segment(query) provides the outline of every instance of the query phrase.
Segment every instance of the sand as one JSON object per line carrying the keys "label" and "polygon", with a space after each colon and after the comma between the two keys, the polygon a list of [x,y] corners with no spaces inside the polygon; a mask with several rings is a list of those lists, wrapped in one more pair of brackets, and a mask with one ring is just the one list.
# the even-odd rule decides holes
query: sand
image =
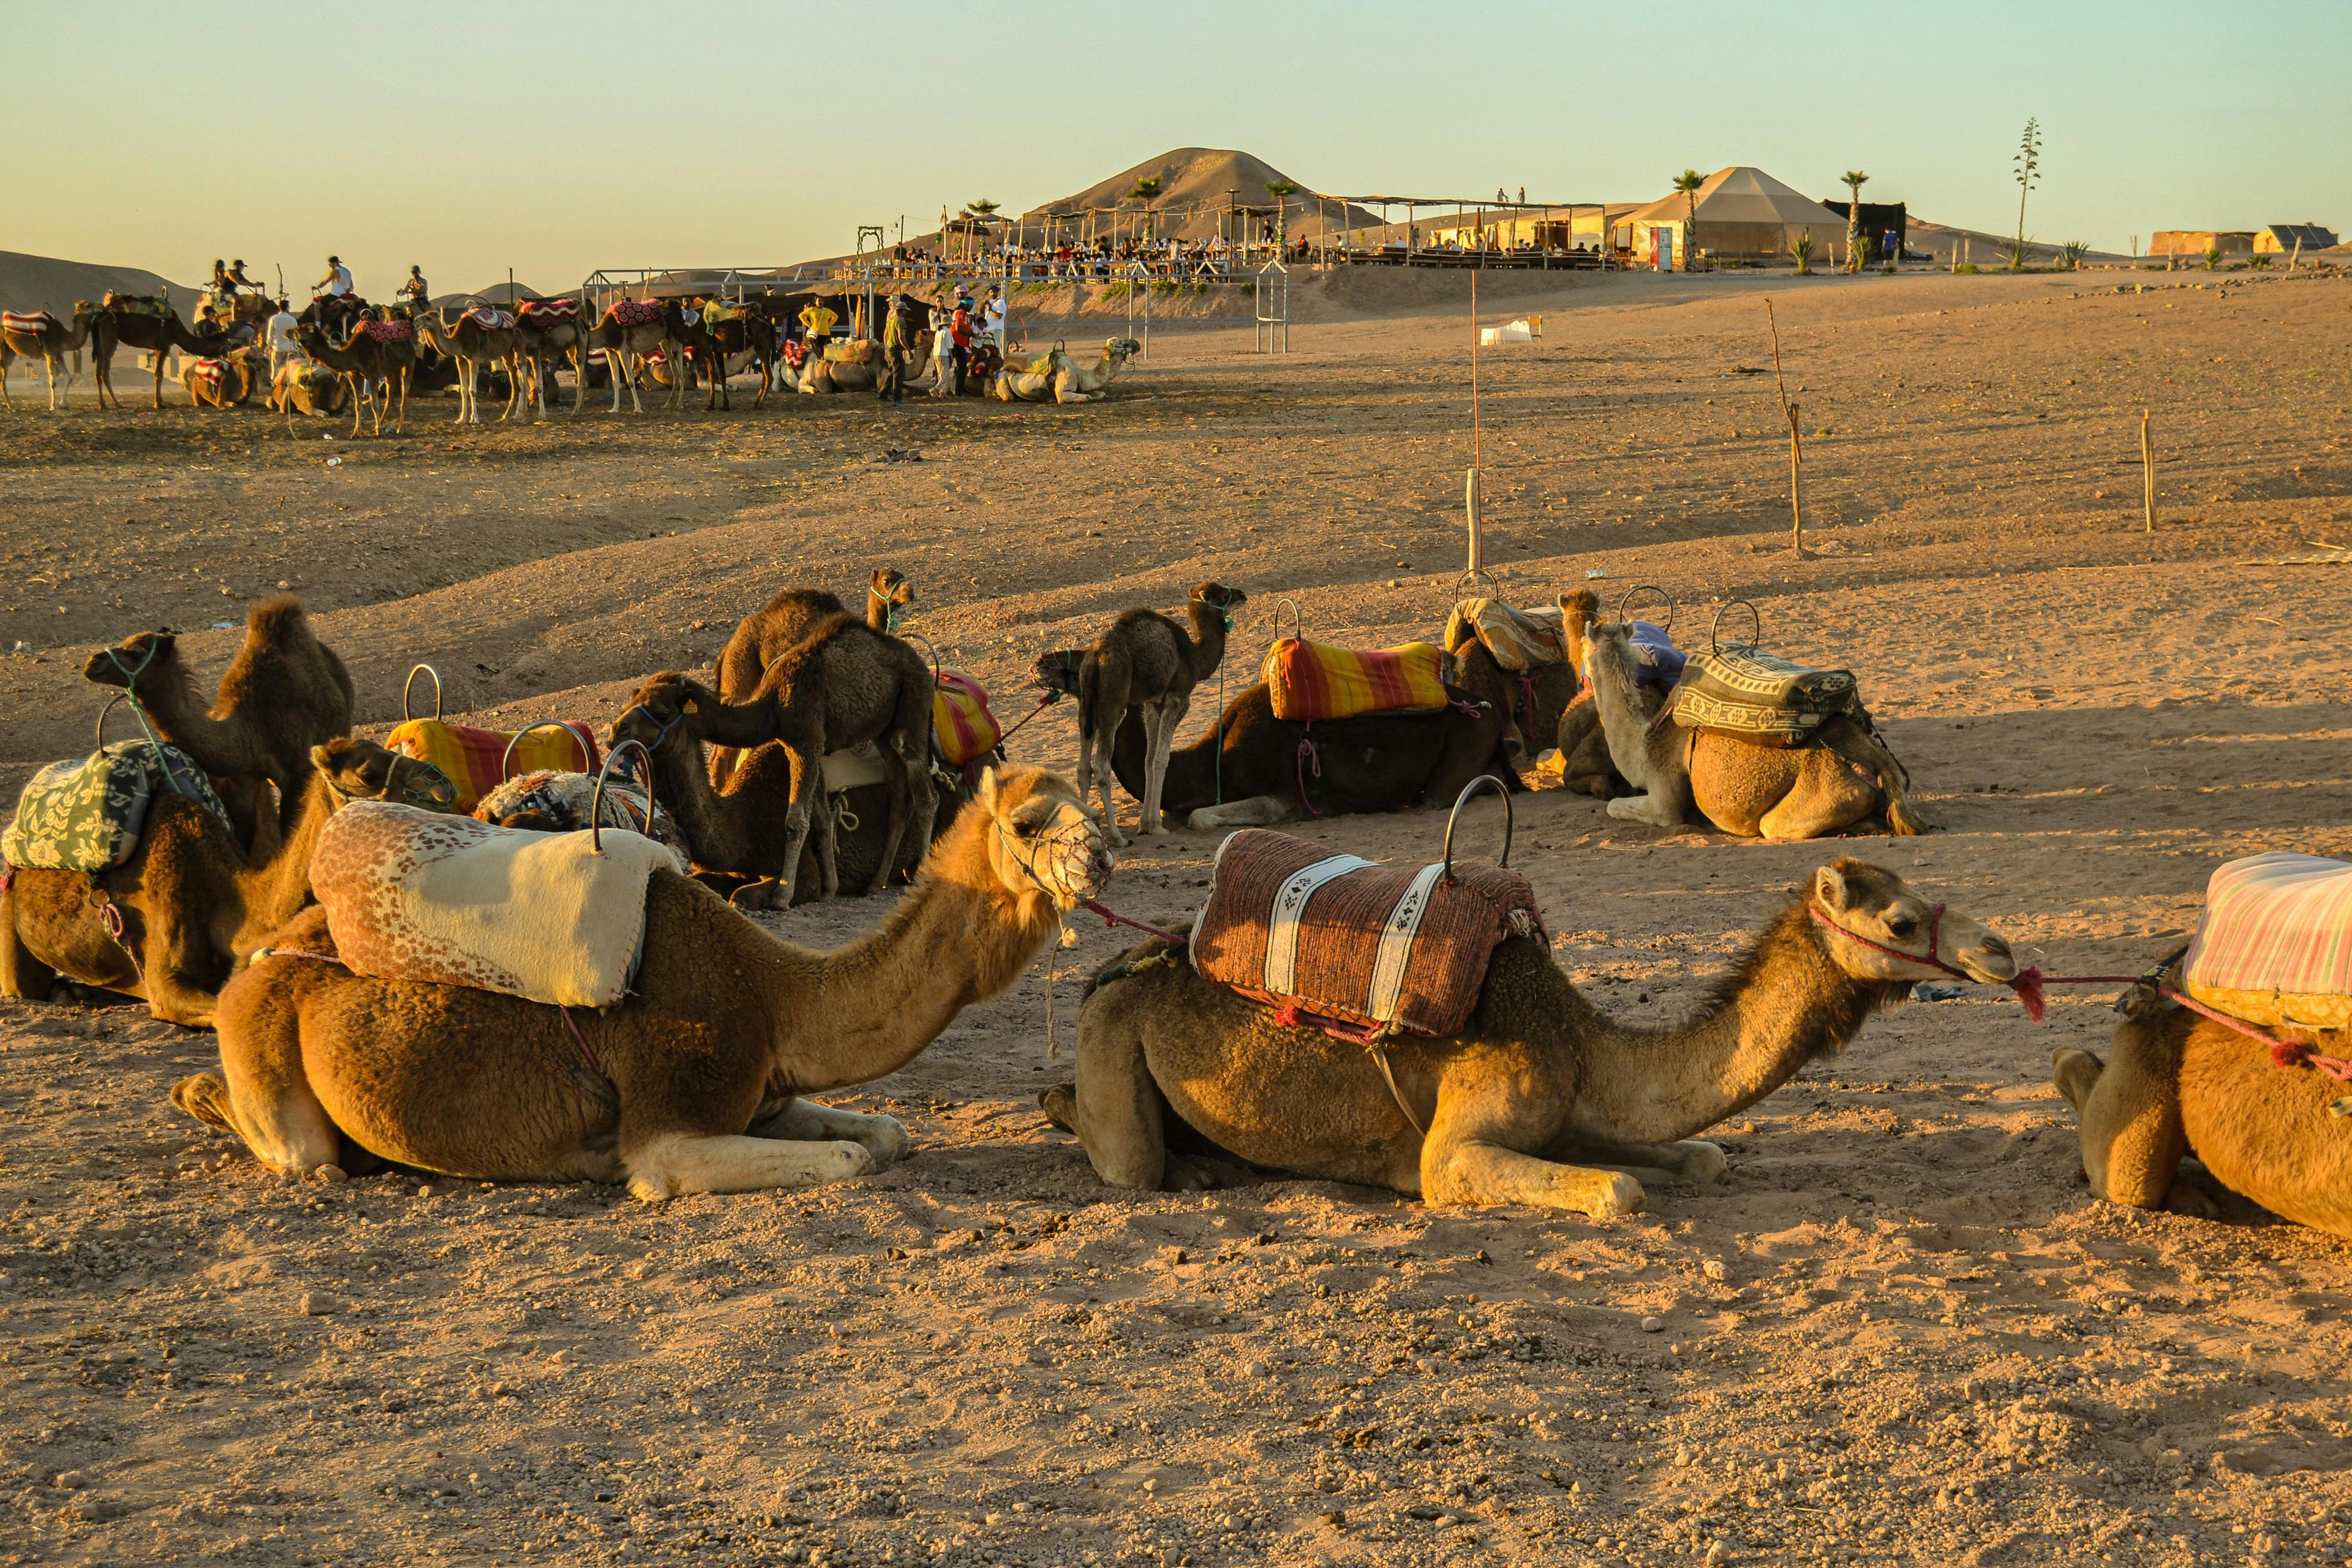
{"label": "sand", "polygon": [[[1633,1220],[1450,1210],[1279,1175],[1200,1194],[1112,1193],[1033,1107],[1047,1082],[1043,965],[1005,998],[971,1009],[913,1067],[841,1101],[904,1117],[918,1152],[888,1173],[815,1192],[641,1204],[618,1192],[384,1176],[332,1187],[282,1184],[164,1100],[213,1044],[131,1011],[0,1003],[8,1144],[0,1152],[0,1556],[17,1562],[1103,1563],[2336,1563],[2352,1511],[2344,1245],[2231,1202],[2220,1221],[2116,1209],[2088,1196],[2047,1051],[2106,1037],[2103,994],[2060,995],[2039,1030],[1998,991],[1905,1008],[1718,1132],[1732,1165],[1719,1186],[1655,1185]],[[2352,855],[2342,567],[2266,564],[2352,535],[2342,279],[2080,277],[1620,279],[1512,288],[1508,309],[1546,314],[1539,345],[1481,357],[1491,550],[1512,595],[1661,584],[1701,640],[1720,597],[1753,601],[1772,647],[1857,671],[1939,835],[1782,847],[1635,827],[1556,791],[1519,797],[1518,847],[1571,972],[1612,1009],[1661,1022],[1685,1009],[1808,869],[1838,851],[1871,858],[2000,929],[2050,971],[2128,972],[2182,940],[2213,865],[2258,847]],[[1114,402],[1071,410],[783,398],[769,410],[456,432],[439,405],[396,442],[182,409],[0,420],[0,789],[89,742],[87,647],[147,625],[205,628],[285,583],[352,664],[371,731],[397,717],[399,676],[420,658],[449,676],[453,708],[607,719],[641,672],[709,660],[737,617],[787,581],[853,588],[886,563],[917,581],[919,630],[1018,716],[1033,657],[1212,577],[1252,594],[1229,664],[1251,668],[1286,595],[1334,640],[1433,636],[1452,596],[1468,422],[1463,318],[1333,310],[1272,361],[1230,328],[1163,333]],[[1214,839],[1182,833],[1126,854],[1108,900],[1146,921],[1192,910]],[[1783,436],[1761,324],[1769,291],[1809,444],[1810,557],[1788,553]],[[1406,815],[1310,824],[1318,841],[1406,859],[1434,856],[1442,820]],[[869,925],[883,903],[849,900],[768,918],[780,933],[826,943]],[[2164,459],[2159,529],[2141,531],[2135,456],[2145,405]],[[1118,941],[1089,919],[1062,965],[1059,1018]],[[1072,763],[1066,709],[1023,731],[1020,760]],[[187,645],[209,677],[236,634],[195,629]]]}

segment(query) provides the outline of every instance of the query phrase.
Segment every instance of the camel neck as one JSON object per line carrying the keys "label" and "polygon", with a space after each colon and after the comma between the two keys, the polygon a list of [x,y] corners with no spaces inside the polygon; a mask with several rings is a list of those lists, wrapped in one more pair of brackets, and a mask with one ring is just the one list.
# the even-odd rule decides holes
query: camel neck
{"label": "camel neck", "polygon": [[325,773],[313,770],[309,775],[290,826],[271,856],[237,874],[245,910],[237,951],[247,952],[295,918],[310,897],[310,868],[320,841],[339,803]]}
{"label": "camel neck", "polygon": [[1832,960],[1801,901],[1792,901],[1765,931],[1733,976],[1682,1026],[1657,1030],[1621,1025],[1596,1013],[1596,1027],[1580,1043],[1584,1069],[1579,1124],[1620,1142],[1664,1142],[1692,1136],[1759,1100],[1792,1078],[1808,1060],[1843,1048],[1874,1013],[1893,1003],[1905,988],[1898,983],[1856,980]]}
{"label": "camel neck", "polygon": [[1190,601],[1188,607],[1194,629],[1194,637],[1188,660],[1196,680],[1213,673],[1223,657],[1227,639],[1226,616],[1223,607],[1197,598]]}
{"label": "camel neck", "polygon": [[935,846],[913,888],[875,930],[823,957],[813,1003],[777,1019],[779,1054],[794,1063],[794,1089],[810,1090],[875,1079],[899,1068],[927,1047],[964,1008],[1006,989],[1054,936],[1060,920],[1050,898],[1034,887],[1010,888],[998,877],[991,841],[997,831],[995,816],[975,805]]}
{"label": "camel neck", "polygon": [[726,701],[716,691],[698,688],[693,695],[696,708],[691,725],[703,740],[717,745],[748,749],[777,738],[774,703],[758,693],[742,703]]}
{"label": "camel neck", "polygon": [[143,673],[136,688],[135,697],[145,708],[163,738],[184,752],[207,773],[222,778],[259,771],[261,759],[247,726],[217,716],[203,708],[190,676],[174,656],[156,668]]}
{"label": "camel neck", "polygon": [[682,731],[667,738],[653,757],[657,798],[674,817],[696,863],[716,870],[745,870],[751,858],[749,835],[740,812],[729,810],[730,802],[711,784],[702,743]]}

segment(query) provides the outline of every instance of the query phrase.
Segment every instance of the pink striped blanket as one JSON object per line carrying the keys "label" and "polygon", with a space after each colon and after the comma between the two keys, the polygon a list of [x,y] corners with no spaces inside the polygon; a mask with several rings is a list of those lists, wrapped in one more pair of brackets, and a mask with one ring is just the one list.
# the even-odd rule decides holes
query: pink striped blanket
{"label": "pink striped blanket", "polygon": [[40,336],[58,324],[56,317],[47,311],[0,311],[0,330],[11,334]]}
{"label": "pink striped blanket", "polygon": [[2183,966],[2184,991],[2202,1003],[2250,1022],[2283,1027],[2343,1028],[2352,1025],[2352,863],[2290,852],[2269,852],[2230,862],[2218,868],[2209,880],[2207,906]]}
{"label": "pink striped blanket", "polygon": [[572,321],[577,317],[581,301],[575,297],[525,300],[520,303],[520,315],[524,324],[541,330]]}
{"label": "pink striped blanket", "polygon": [[486,331],[495,331],[507,330],[515,324],[515,317],[507,312],[485,306],[475,308],[467,313],[468,318]]}

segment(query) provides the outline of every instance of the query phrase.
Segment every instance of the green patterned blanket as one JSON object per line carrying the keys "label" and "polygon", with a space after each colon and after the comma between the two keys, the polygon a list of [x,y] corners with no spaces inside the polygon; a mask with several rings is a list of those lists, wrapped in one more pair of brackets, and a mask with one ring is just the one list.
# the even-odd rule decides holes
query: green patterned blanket
{"label": "green patterned blanket", "polygon": [[1671,710],[1675,723],[1685,728],[1720,731],[1767,745],[1790,747],[1805,744],[1825,720],[1838,713],[1861,714],[1857,686],[1850,670],[1814,670],[1747,645],[1731,645],[1708,652],[1690,654]]}
{"label": "green patterned blanket", "polygon": [[0,858],[14,867],[100,871],[126,862],[141,841],[152,797],[158,789],[175,790],[199,802],[227,825],[227,813],[201,769],[179,749],[139,739],[110,743],[83,760],[57,762],[41,768],[21,793],[12,822],[0,837]]}

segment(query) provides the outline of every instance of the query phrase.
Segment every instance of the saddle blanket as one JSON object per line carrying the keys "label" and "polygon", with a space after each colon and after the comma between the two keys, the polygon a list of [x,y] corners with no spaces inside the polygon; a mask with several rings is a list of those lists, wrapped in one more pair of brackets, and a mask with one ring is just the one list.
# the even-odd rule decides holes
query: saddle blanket
{"label": "saddle blanket", "polygon": [[[457,790],[456,811],[469,813],[504,781],[509,743],[515,739],[509,732],[457,725],[436,719],[410,719],[384,738],[385,748],[437,766]],[[539,770],[596,773],[601,761],[593,729],[585,723],[565,721],[561,730],[536,729],[513,745],[512,763],[518,773]]]}
{"label": "saddle blanket", "polygon": [[662,320],[664,307],[659,300],[624,300],[615,302],[607,311],[605,321],[619,327],[635,327]]}
{"label": "saddle blanket", "polygon": [[0,837],[0,858],[11,866],[97,872],[122,864],[131,857],[141,841],[153,794],[166,788],[189,795],[229,826],[227,813],[201,769],[177,747],[129,739],[108,745],[83,760],[57,762],[41,768],[23,788],[9,826]]}
{"label": "saddle blanket", "polygon": [[702,319],[707,325],[715,326],[758,314],[749,304],[740,301],[719,300],[714,300],[708,302],[703,309]]}
{"label": "saddle blanket", "polygon": [[108,291],[99,302],[100,307],[122,314],[143,315],[162,320],[171,314],[167,298],[160,296],[142,296]]}
{"label": "saddle blanket", "polygon": [[1470,597],[1457,602],[1450,614],[1443,645],[1449,651],[1457,651],[1474,638],[1485,645],[1499,667],[1517,673],[1569,662],[1561,634],[1561,613],[1557,605],[1519,609],[1491,597]]}
{"label": "saddle blanket", "polygon": [[581,303],[576,297],[567,296],[559,298],[523,300],[520,306],[520,315],[527,324],[541,328],[565,323],[576,320]]}
{"label": "saddle blanket", "polygon": [[394,342],[409,340],[413,334],[412,323],[404,319],[380,320],[376,319],[363,319],[357,323],[358,331],[373,340],[379,342]]}
{"label": "saddle blanket", "polygon": [[827,343],[824,355],[825,362],[865,365],[872,361],[878,351],[878,345],[870,339],[846,340]]}
{"label": "saddle blanket", "polygon": [[685,869],[678,853],[631,831],[607,831],[596,854],[588,835],[528,832],[388,803],[356,800],[337,812],[321,836],[311,867],[311,880],[340,955],[353,973],[379,979],[462,985],[560,1005],[607,1006],[623,999],[642,952],[646,883],[656,868]]}
{"label": "saddle blanket", "polygon": [[1477,1004],[1493,949],[1511,934],[1541,937],[1544,930],[1533,889],[1523,877],[1504,868],[1457,861],[1449,879],[1443,866],[1382,866],[1268,829],[1244,829],[1228,837],[1217,850],[1207,904],[1195,925],[1190,947],[1201,975],[1260,1001],[1379,1030],[1446,1037],[1460,1033]]}
{"label": "saddle blanket", "polygon": [[945,763],[959,767],[995,750],[1003,737],[1002,728],[992,716],[984,689],[971,678],[953,671],[940,670],[937,675],[933,718],[934,736]]}
{"label": "saddle blanket", "polygon": [[2183,967],[2184,991],[2200,1002],[2258,1026],[2329,1029],[2352,1027],[2352,863],[2296,853],[2269,852],[2229,862],[2215,870],[2209,880],[2207,903]]}
{"label": "saddle blanket", "polygon": [[184,382],[194,382],[210,390],[217,387],[226,365],[226,360],[216,359],[197,359],[190,362],[183,375]]}
{"label": "saddle blanket", "polygon": [[806,345],[802,340],[788,340],[782,346],[782,356],[786,367],[796,372],[803,367],[806,357]]}
{"label": "saddle blanket", "polygon": [[[507,780],[482,796],[470,814],[478,820],[499,825],[521,813],[537,813],[549,819],[554,831],[577,831],[589,827],[596,796],[596,776],[585,773],[537,769]],[[639,785],[617,775],[606,782],[598,825],[635,832],[682,851],[686,847],[671,816]]]}
{"label": "saddle blanket", "polygon": [[1685,728],[1720,731],[1766,745],[1790,747],[1804,744],[1829,716],[1859,710],[1858,689],[1850,670],[1813,670],[1753,647],[1737,645],[1709,652],[1691,653],[1671,710],[1674,722]]}
{"label": "saddle blanket", "polygon": [[1349,649],[1293,637],[1277,640],[1267,652],[1262,674],[1268,685],[1274,715],[1278,719],[1306,721],[1339,719],[1382,711],[1433,711],[1445,707],[1442,651],[1436,645],[1418,641],[1390,649]]}
{"label": "saddle blanket", "polygon": [[54,315],[45,310],[26,312],[0,311],[0,330],[11,334],[40,336],[58,324]]}
{"label": "saddle blanket", "polygon": [[508,312],[488,307],[477,307],[466,314],[484,331],[497,331],[508,330],[515,324],[515,317]]}

